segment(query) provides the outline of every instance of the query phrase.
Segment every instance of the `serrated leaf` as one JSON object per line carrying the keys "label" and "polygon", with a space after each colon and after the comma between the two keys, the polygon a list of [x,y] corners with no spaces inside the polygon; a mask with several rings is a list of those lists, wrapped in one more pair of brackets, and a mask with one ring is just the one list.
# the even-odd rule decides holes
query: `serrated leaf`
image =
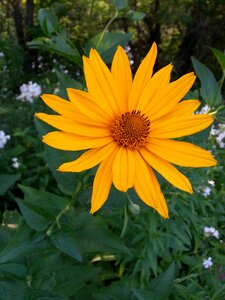
{"label": "serrated leaf", "polygon": [[195,72],[197,75],[201,83],[200,93],[205,102],[210,106],[217,106],[221,104],[222,102],[222,98],[221,89],[214,76],[212,72],[203,64],[199,62],[196,58],[192,57],[192,62]]}
{"label": "serrated leaf", "polygon": [[55,230],[50,236],[53,243],[59,250],[67,254],[78,261],[82,261],[82,255],[80,249],[80,242],[76,235],[76,232],[67,226],[63,225],[60,229]]}
{"label": "serrated leaf", "polygon": [[125,46],[130,39],[132,34],[128,33],[108,32],[106,32],[103,37],[99,45],[98,45],[101,34],[99,34],[95,36],[88,40],[87,44],[85,46],[85,54],[88,56],[91,48],[96,48],[97,46],[97,50],[101,56],[105,63],[110,63],[112,60],[114,54],[119,44],[120,45],[124,48]]}
{"label": "serrated leaf", "polygon": [[2,195],[6,193],[16,182],[17,181],[20,179],[21,175],[19,174],[11,175],[11,174],[9,175],[0,175],[0,195]]}
{"label": "serrated leaf", "polygon": [[[51,221],[45,216],[45,212],[38,210],[38,213],[34,206],[32,207],[33,208],[29,207],[29,202],[24,201],[19,199],[16,199],[16,201],[25,220],[29,227],[37,231],[42,231],[46,230],[49,225],[50,225]],[[53,220],[54,220],[54,218],[50,218]]]}
{"label": "serrated leaf", "polygon": [[68,204],[69,202],[67,198],[61,197],[55,194],[38,190],[30,187],[22,186],[24,185],[19,185],[19,186],[23,192],[25,197],[25,201],[23,202],[27,207],[29,204],[29,208],[34,209],[34,211],[41,214],[45,214],[46,218],[52,219],[52,216],[57,216],[59,212],[63,210]]}

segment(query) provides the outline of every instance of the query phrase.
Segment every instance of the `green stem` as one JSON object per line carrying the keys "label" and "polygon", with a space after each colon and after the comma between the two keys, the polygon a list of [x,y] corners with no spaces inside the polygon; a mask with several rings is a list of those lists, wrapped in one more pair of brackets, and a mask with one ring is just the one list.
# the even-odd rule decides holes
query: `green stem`
{"label": "green stem", "polygon": [[91,17],[93,13],[94,6],[95,2],[95,0],[92,0],[90,11],[89,17]]}
{"label": "green stem", "polygon": [[128,218],[129,220],[128,216],[127,207],[128,206],[124,205],[124,219],[122,232],[121,232],[120,237],[121,239],[124,235],[128,224]]}
{"label": "green stem", "polygon": [[96,49],[98,49],[99,46],[102,41],[103,38],[107,30],[113,21],[117,18],[118,14],[118,11],[116,11],[114,15],[109,21],[106,25],[96,45]]}
{"label": "green stem", "polygon": [[60,211],[58,215],[57,215],[55,220],[48,229],[46,233],[49,237],[50,236],[55,225],[57,225],[58,228],[62,227],[61,226],[59,222],[62,215],[67,213],[73,205],[77,195],[80,191],[82,187],[82,184],[79,182],[77,186],[77,187],[73,193],[71,197],[71,199],[69,203],[65,208]]}

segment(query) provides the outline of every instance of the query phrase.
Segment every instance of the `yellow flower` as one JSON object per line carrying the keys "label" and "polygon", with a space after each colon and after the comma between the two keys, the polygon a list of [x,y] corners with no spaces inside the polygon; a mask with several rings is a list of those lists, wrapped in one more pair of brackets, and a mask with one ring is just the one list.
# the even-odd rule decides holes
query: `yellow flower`
{"label": "yellow flower", "polygon": [[61,131],[52,131],[43,137],[43,141],[49,146],[64,150],[80,150],[89,149],[76,160],[62,164],[57,170],[64,172],[80,172],[100,164],[94,180],[91,204],[91,213],[95,212],[101,208],[108,196],[112,183],[119,191],[126,192],[132,186],[143,202],[152,207],[164,218],[168,218],[168,208],[158,182],[152,168],[154,169],[173,185],[181,190],[192,193],[192,187],[188,179],[175,168],[173,164],[186,167],[204,167],[216,165],[216,161],[209,152],[189,143],[172,139],[193,134],[207,128],[213,121],[212,116],[206,114],[202,115],[193,114],[200,104],[199,100],[181,100],[193,85],[195,78],[194,73],[189,73],[170,83],[170,76],[172,68],[171,63],[152,75],[157,53],[157,48],[155,42],[139,67],[133,79],[128,58],[123,49],[119,46],[114,56],[110,72],[95,49],[90,51],[90,58],[83,56],[84,71],[88,92],[68,88],[69,102],[55,95],[46,94],[42,96],[43,101],[60,115],[50,115],[43,113],[36,113],[37,117]]}

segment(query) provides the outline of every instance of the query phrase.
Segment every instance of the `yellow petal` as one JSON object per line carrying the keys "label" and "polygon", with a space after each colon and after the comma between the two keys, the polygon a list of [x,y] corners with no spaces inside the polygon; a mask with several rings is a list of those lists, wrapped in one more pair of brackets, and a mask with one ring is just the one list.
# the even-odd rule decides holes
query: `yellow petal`
{"label": "yellow petal", "polygon": [[71,102],[75,105],[77,110],[83,115],[87,117],[97,121],[105,124],[106,122],[107,124],[111,121],[111,117],[106,114],[107,109],[104,105],[104,102],[100,101],[97,104],[93,97],[86,92],[79,90],[68,88],[67,90],[68,96]]}
{"label": "yellow petal", "polygon": [[150,50],[140,65],[134,77],[133,83],[132,84],[131,91],[128,104],[128,109],[132,111],[134,109],[135,109],[142,91],[145,86],[151,77],[153,72],[153,66],[154,66],[157,54],[157,47],[155,43],[154,42]]}
{"label": "yellow petal", "polygon": [[[113,77],[107,66],[105,64],[96,50],[91,49],[90,54],[89,63],[94,71],[94,75],[92,71],[91,77],[86,77],[86,72],[85,76],[89,93],[95,97],[98,101],[102,101],[103,96],[114,113],[117,115],[121,113],[121,108],[120,106],[122,102],[119,94]],[[100,94],[102,96],[99,98]]]}
{"label": "yellow petal", "polygon": [[146,161],[159,173],[168,181],[173,185],[178,188],[184,191],[191,193],[193,193],[192,187],[190,182],[186,176],[185,176],[181,173],[172,165],[167,161],[150,152],[148,149],[143,148],[141,151],[141,154]]}
{"label": "yellow petal", "polygon": [[188,167],[205,167],[212,166],[216,165],[216,161],[213,157],[210,152],[190,143],[179,141],[170,140],[164,139],[157,139],[151,138],[148,143],[146,147],[152,152],[162,158],[170,162],[181,166]]}
{"label": "yellow petal", "polygon": [[77,159],[73,161],[62,164],[58,169],[58,171],[65,172],[80,172],[91,168],[95,166],[104,160],[115,150],[117,146],[114,142],[102,147],[89,150],[84,153]]}
{"label": "yellow petal", "polygon": [[113,182],[116,188],[121,191],[125,192],[130,188],[132,187],[134,182],[135,168],[135,162],[134,151],[121,147],[117,152],[116,156],[115,157],[112,170],[113,176]]}
{"label": "yellow petal", "polygon": [[136,109],[144,112],[146,111],[152,98],[159,93],[166,87],[168,86],[172,69],[173,66],[170,64],[162,68],[152,76],[146,85],[141,93],[139,100],[137,104]]}
{"label": "yellow petal", "polygon": [[112,141],[111,137],[103,137],[97,138],[80,136],[75,134],[58,131],[54,131],[47,134],[47,135],[43,136],[43,142],[52,147],[55,148],[62,150],[74,151],[87,149],[101,147],[112,142]]}
{"label": "yellow petal", "polygon": [[117,50],[114,56],[112,63],[111,72],[116,84],[119,91],[121,92],[122,98],[123,107],[122,108],[125,112],[128,108],[128,100],[132,83],[132,75],[129,60],[124,50],[121,46],[118,46]]}
{"label": "yellow petal", "polygon": [[147,166],[145,162],[142,158],[139,153],[136,153],[135,157],[136,167],[134,186],[134,188],[140,199],[148,205],[154,208],[159,214],[165,218],[168,218],[168,210],[166,202],[164,197],[160,189],[159,183],[158,182],[150,166]]}
{"label": "yellow petal", "polygon": [[41,95],[42,100],[52,109],[56,112],[60,114],[73,120],[76,120],[78,115],[79,115],[79,112],[75,106],[70,102],[61,98],[58,96],[50,94],[45,94]]}
{"label": "yellow petal", "polygon": [[152,97],[147,108],[146,109],[145,113],[150,116],[151,120],[153,121],[157,119],[171,111],[176,105],[187,93],[190,89],[194,82],[196,77],[195,77],[193,73],[190,73],[183,76],[177,80],[172,82],[166,87]]}
{"label": "yellow petal", "polygon": [[194,113],[196,109],[200,106],[201,102],[197,100],[185,100],[180,102],[174,107],[173,111],[172,111],[165,115],[166,118],[181,117],[188,114],[190,115]]}
{"label": "yellow petal", "polygon": [[115,104],[113,99],[109,100],[110,96],[106,87],[107,86],[103,86],[101,77],[99,77],[94,66],[90,61],[88,58],[83,56],[84,74],[85,74],[86,84],[88,89],[88,93],[95,99],[95,103],[101,107],[104,107],[104,110],[107,115],[107,116],[112,117],[114,118],[118,113],[118,109],[116,104]]}
{"label": "yellow petal", "polygon": [[110,131],[108,127],[104,127],[96,126],[99,124],[89,119],[86,119],[84,124],[78,121],[81,119],[83,122],[83,118],[80,118],[77,121],[66,118],[62,116],[54,115],[50,115],[43,113],[36,113],[35,116],[52,126],[60,130],[70,133],[72,133],[85,136],[94,137],[103,137],[110,136]]}
{"label": "yellow petal", "polygon": [[151,137],[163,139],[164,138],[176,138],[185,136],[193,134],[202,130],[206,128],[211,125],[213,121],[213,117],[209,115],[205,114],[206,115],[187,115],[175,117],[170,118],[170,115],[166,116],[151,123],[150,136]]}
{"label": "yellow petal", "polygon": [[108,197],[112,182],[112,166],[115,155],[111,155],[111,156],[102,162],[97,170],[93,185],[93,189],[91,203],[91,214],[95,213],[96,211],[100,209],[107,199]]}

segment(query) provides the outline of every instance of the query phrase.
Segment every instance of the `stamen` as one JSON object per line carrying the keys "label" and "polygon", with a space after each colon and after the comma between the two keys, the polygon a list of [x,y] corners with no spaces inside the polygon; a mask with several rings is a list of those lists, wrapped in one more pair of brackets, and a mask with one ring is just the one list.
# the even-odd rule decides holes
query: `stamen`
{"label": "stamen", "polygon": [[139,111],[134,110],[131,112],[126,112],[116,119],[112,125],[111,133],[114,140],[119,146],[126,147],[132,150],[138,150],[146,145],[148,136],[150,131],[150,121],[147,116]]}

